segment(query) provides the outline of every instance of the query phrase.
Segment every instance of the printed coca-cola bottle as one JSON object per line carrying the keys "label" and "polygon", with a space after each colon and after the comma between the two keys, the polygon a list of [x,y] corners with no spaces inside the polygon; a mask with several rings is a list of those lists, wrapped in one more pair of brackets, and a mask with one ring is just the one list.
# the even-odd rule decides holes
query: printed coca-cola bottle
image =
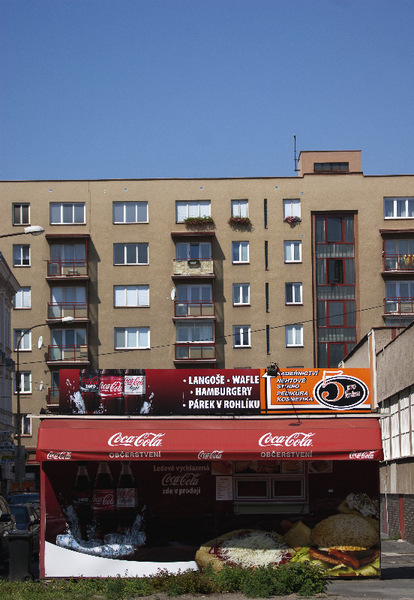
{"label": "printed coca-cola bottle", "polygon": [[127,462],[122,463],[121,471],[118,479],[116,493],[117,527],[118,534],[119,533],[125,534],[130,533],[137,514],[138,506],[138,499],[137,486],[129,463]]}
{"label": "printed coca-cola bottle", "polygon": [[100,399],[99,394],[99,370],[93,370],[81,369],[79,375],[79,388],[84,404],[86,414],[94,414],[98,411]]}
{"label": "printed coca-cola bottle", "polygon": [[99,389],[100,397],[100,410],[102,414],[113,415],[123,415],[123,397],[124,387],[123,376],[120,370],[114,369],[103,369],[101,373]]}
{"label": "printed coca-cola bottle", "polygon": [[145,401],[146,387],[146,383],[145,370],[141,369],[126,369],[124,377],[124,414],[129,415],[139,415]]}
{"label": "printed coca-cola bottle", "polygon": [[88,529],[91,523],[92,511],[92,486],[85,462],[79,463],[77,473],[74,481],[72,501],[74,510],[76,514],[78,522],[80,539],[87,540]]}
{"label": "printed coca-cola bottle", "polygon": [[115,500],[115,486],[113,478],[108,465],[106,462],[99,462],[98,469],[95,480],[92,499],[92,506],[95,525],[95,538],[102,539],[107,535],[111,533],[115,533],[116,525]]}

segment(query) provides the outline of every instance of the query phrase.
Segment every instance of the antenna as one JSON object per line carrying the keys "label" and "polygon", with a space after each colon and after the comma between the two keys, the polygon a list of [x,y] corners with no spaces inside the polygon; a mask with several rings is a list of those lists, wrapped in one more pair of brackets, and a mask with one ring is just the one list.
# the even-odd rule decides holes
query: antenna
{"label": "antenna", "polygon": [[297,172],[300,170],[297,167],[298,161],[297,157],[296,144],[296,137],[295,133],[293,137],[294,139],[294,164],[295,166],[294,171]]}

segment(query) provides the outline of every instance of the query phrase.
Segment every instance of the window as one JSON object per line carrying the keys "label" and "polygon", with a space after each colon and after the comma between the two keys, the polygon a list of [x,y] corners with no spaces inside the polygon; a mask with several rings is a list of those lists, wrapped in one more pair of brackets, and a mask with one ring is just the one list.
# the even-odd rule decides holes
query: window
{"label": "window", "polygon": [[13,266],[15,267],[30,266],[30,245],[24,245],[20,244],[18,245],[13,245]]}
{"label": "window", "polygon": [[414,270],[414,238],[394,238],[384,240],[384,251],[385,255],[384,260],[384,266],[385,270]]}
{"label": "window", "polygon": [[246,283],[234,283],[233,286],[233,305],[250,305],[250,284]]}
{"label": "window", "polygon": [[212,257],[212,247],[211,242],[178,242],[176,245],[176,260],[188,260],[192,259],[205,260],[210,260]]}
{"label": "window", "polygon": [[386,312],[409,313],[414,312],[414,281],[390,281],[386,282]]}
{"label": "window", "polygon": [[150,346],[150,332],[149,327],[127,327],[125,328],[115,328],[114,332],[115,338],[115,349],[148,349]]}
{"label": "window", "polygon": [[283,216],[284,218],[291,217],[301,217],[301,211],[300,200],[298,199],[286,199],[284,200],[283,201]]}
{"label": "window", "polygon": [[176,223],[183,222],[186,218],[193,217],[207,217],[211,216],[211,203],[209,199],[205,201],[176,201]]}
{"label": "window", "polygon": [[303,346],[303,325],[293,325],[286,325],[286,346],[288,347]]}
{"label": "window", "polygon": [[238,216],[241,217],[248,217],[248,200],[232,200],[231,203],[231,216],[234,217]]}
{"label": "window", "polygon": [[296,283],[285,283],[285,304],[302,304],[302,283],[298,282]]}
{"label": "window", "polygon": [[[29,371],[20,371],[20,393],[24,394],[28,394],[32,392],[32,379],[31,372]],[[17,384],[16,375],[18,374],[15,374],[15,378],[14,383],[15,384],[14,389],[15,393],[17,393]]]}
{"label": "window", "polygon": [[249,242],[245,242],[232,242],[232,263],[249,263]]}
{"label": "window", "polygon": [[85,224],[85,203],[50,203],[50,225],[63,224]]}
{"label": "window", "polygon": [[302,245],[301,241],[284,241],[284,259],[285,263],[294,262],[302,262]]}
{"label": "window", "polygon": [[214,326],[212,322],[208,321],[187,321],[176,323],[176,330],[177,342],[212,342],[214,339]]}
{"label": "window", "polygon": [[148,243],[132,243],[122,244],[116,243],[114,246],[114,265],[137,265],[148,264]]}
{"label": "window", "polygon": [[144,201],[139,201],[137,202],[113,202],[113,224],[140,223],[148,223],[148,202]]}
{"label": "window", "polygon": [[55,346],[71,348],[78,347],[86,344],[87,342],[86,329],[82,329],[59,329],[51,330],[51,337],[52,345]]}
{"label": "window", "polygon": [[20,415],[20,423],[19,423],[17,415],[15,415],[15,425],[16,431],[20,431],[21,436],[22,435],[32,435],[31,418],[26,414],[22,414],[24,415]]}
{"label": "window", "polygon": [[85,243],[80,243],[78,244],[51,244],[50,249],[50,260],[73,261],[86,261],[86,248]]}
{"label": "window", "polygon": [[314,172],[349,172],[349,162],[325,162],[323,163],[314,163]]}
{"label": "window", "polygon": [[149,306],[149,285],[133,285],[129,286],[114,286],[114,306],[118,308],[123,307],[140,307]]}
{"label": "window", "polygon": [[14,351],[16,351],[19,340],[21,337],[19,348],[20,351],[29,351],[32,349],[31,340],[31,330],[24,335],[23,334],[25,329],[14,329],[14,347]]}
{"label": "window", "polygon": [[30,225],[30,204],[26,203],[20,204],[13,204],[13,225]]}
{"label": "window", "polygon": [[238,325],[233,327],[233,348],[244,347],[251,347],[251,327],[248,325]]}
{"label": "window", "polygon": [[21,287],[16,293],[14,299],[14,309],[31,309],[31,287]]}
{"label": "window", "polygon": [[202,302],[211,303],[212,301],[212,284],[191,284],[189,285],[177,285],[177,301],[179,302],[204,303]]}
{"label": "window", "polygon": [[402,197],[400,198],[384,198],[384,219],[401,218],[414,218],[414,197]]}

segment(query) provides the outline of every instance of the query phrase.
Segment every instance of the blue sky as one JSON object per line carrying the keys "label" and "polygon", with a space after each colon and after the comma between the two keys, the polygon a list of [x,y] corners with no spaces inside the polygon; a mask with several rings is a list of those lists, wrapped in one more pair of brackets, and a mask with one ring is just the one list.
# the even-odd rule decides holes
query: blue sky
{"label": "blue sky", "polygon": [[297,137],[297,150],[362,149],[362,168],[366,174],[414,173],[414,1],[402,0],[0,0],[0,179],[89,179],[112,178],[294,176],[293,135]]}

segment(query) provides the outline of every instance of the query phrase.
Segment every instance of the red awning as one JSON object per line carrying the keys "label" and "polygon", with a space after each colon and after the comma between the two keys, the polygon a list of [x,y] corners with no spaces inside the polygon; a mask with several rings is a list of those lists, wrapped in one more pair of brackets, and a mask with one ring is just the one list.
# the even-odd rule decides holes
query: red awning
{"label": "red awning", "polygon": [[301,422],[276,419],[137,419],[121,420],[72,418],[43,420],[39,429],[37,459],[45,461],[84,460],[115,460],[119,459],[144,460],[236,460],[240,459],[257,460],[318,460],[322,459],[337,460],[381,460],[383,456],[379,423],[375,418],[344,418],[308,419]]}

